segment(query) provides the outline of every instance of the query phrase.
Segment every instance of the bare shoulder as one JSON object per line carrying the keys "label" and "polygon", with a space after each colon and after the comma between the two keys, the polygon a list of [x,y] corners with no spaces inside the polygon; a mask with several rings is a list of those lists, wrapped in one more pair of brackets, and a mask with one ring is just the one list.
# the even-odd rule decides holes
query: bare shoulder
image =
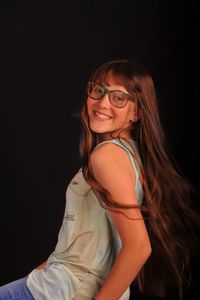
{"label": "bare shoulder", "polygon": [[126,194],[126,203],[128,204],[132,203],[134,197],[135,199],[135,193],[134,189],[135,183],[135,174],[130,160],[127,152],[119,146],[113,143],[106,143],[101,145],[92,152],[90,159],[91,166],[95,177],[98,182],[107,190],[108,190],[113,197],[115,201],[123,202],[122,199]]}
{"label": "bare shoulder", "polygon": [[[102,165],[103,161],[104,163],[102,167],[103,167],[107,168],[113,165],[119,165],[120,163],[124,163],[129,161],[128,155],[126,151],[119,146],[113,143],[106,143],[101,145],[93,151],[90,157],[90,160],[93,167],[97,167]],[[106,165],[105,163],[106,161]]]}

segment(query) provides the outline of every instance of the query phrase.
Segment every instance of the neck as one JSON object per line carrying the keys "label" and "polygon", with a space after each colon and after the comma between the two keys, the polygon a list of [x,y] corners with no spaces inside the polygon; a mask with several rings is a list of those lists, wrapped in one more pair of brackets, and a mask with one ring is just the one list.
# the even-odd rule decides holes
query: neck
{"label": "neck", "polygon": [[128,131],[124,132],[121,132],[119,135],[119,132],[112,132],[100,134],[95,135],[97,136],[97,144],[99,144],[99,143],[104,141],[113,139],[118,138],[126,139],[130,139],[132,138],[130,132],[126,132]]}

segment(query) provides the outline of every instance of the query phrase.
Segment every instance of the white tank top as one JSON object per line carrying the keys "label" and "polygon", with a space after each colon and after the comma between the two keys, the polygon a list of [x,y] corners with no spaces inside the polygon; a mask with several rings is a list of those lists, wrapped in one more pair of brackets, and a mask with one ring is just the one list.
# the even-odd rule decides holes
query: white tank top
{"label": "white tank top", "polygon": [[[27,284],[33,296],[37,300],[91,300],[102,286],[110,271],[117,255],[121,247],[121,242],[118,234],[113,224],[108,210],[102,208],[95,194],[84,178],[82,173],[82,169],[80,169],[68,186],[66,193],[66,207],[62,225],[58,237],[58,241],[54,252],[49,256],[45,268],[39,270],[35,269],[28,275]],[[136,178],[135,186],[138,203],[141,204],[143,194],[139,178],[139,174],[137,164],[131,152],[138,153],[135,143],[131,141],[134,148],[130,151],[130,145],[123,139],[123,144],[117,139],[105,141],[97,145],[97,147],[104,143],[113,143],[123,148],[127,153],[134,169]],[[130,295],[129,289],[120,297],[120,300],[128,300]]]}

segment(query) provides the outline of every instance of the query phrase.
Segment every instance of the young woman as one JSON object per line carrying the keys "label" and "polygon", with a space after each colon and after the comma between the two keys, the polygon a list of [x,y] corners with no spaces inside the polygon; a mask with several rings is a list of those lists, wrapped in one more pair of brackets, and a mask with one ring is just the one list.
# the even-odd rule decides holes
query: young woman
{"label": "young woman", "polygon": [[58,241],[55,250],[44,264],[31,272],[27,277],[4,286],[0,288],[0,299],[53,300],[128,300],[130,295],[129,287],[134,280],[140,290],[159,296],[164,296],[168,289],[178,288],[180,300],[189,277],[189,269],[192,252],[197,240],[193,231],[193,225],[199,225],[199,218],[195,211],[191,208],[189,183],[178,173],[170,160],[165,148],[164,137],[159,118],[154,85],[150,74],[136,63],[126,60],[110,61],[101,66],[92,74],[87,87],[87,99],[83,105],[82,111],[83,133],[80,149],[83,160],[83,166],[71,181],[66,192],[66,207],[62,226],[59,233]]}

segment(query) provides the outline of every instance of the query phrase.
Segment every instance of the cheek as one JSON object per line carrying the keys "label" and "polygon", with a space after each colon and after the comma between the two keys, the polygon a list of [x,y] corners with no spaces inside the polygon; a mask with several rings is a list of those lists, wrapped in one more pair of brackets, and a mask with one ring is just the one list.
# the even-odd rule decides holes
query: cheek
{"label": "cheek", "polygon": [[87,98],[86,103],[87,109],[88,109],[90,105],[90,101],[89,98]]}
{"label": "cheek", "polygon": [[91,110],[92,104],[89,98],[88,98],[86,102],[86,104],[87,110],[89,115]]}
{"label": "cheek", "polygon": [[86,104],[88,112],[88,113],[91,112],[94,105],[94,101],[90,98],[87,98]]}

